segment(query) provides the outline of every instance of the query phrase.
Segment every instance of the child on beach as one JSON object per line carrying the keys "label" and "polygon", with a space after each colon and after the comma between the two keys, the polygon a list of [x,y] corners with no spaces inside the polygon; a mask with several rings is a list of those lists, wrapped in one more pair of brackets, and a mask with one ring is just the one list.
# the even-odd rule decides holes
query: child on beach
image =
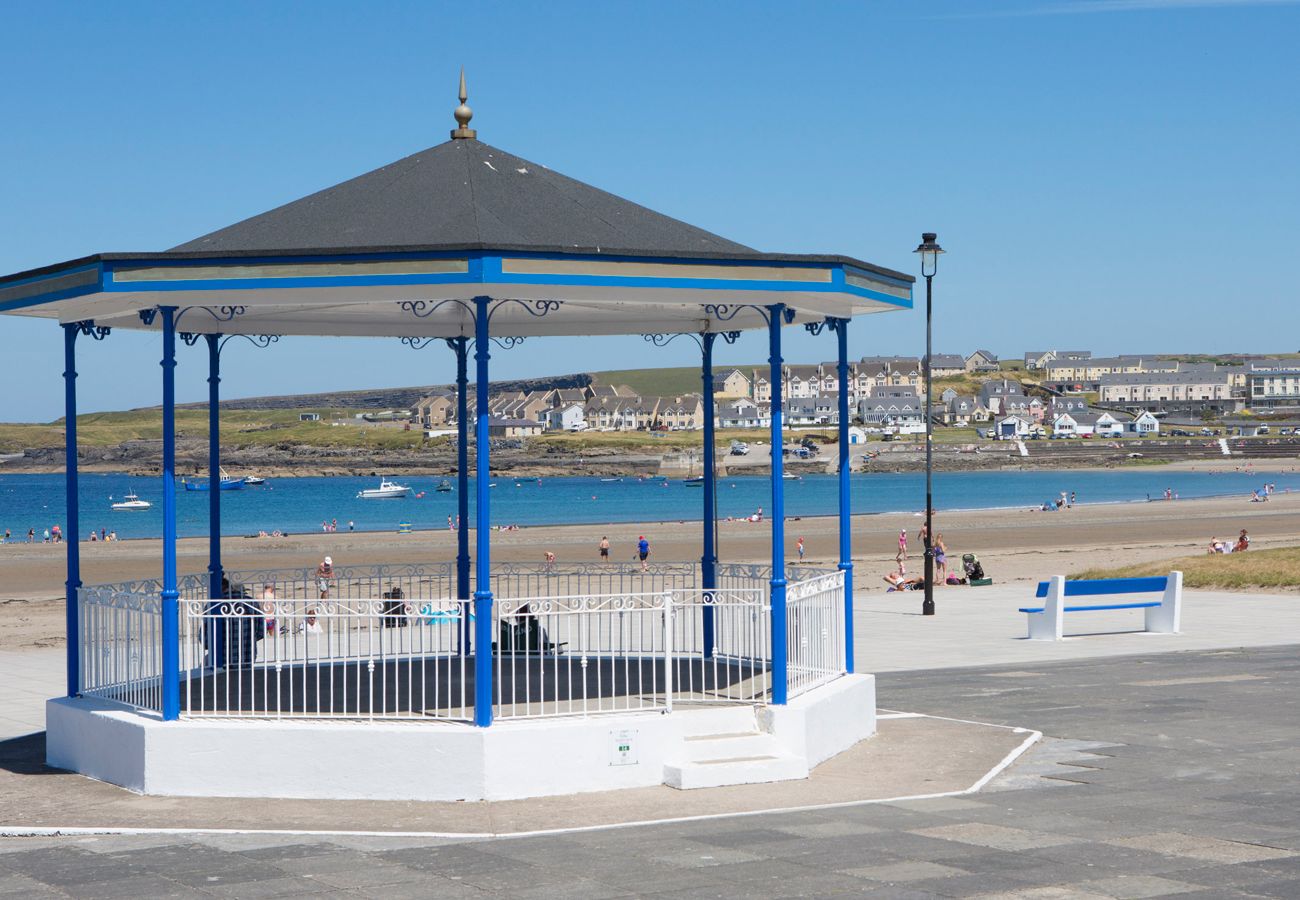
{"label": "child on beach", "polygon": [[906,560],[907,556],[907,533],[906,528],[900,531],[898,542],[898,556],[900,560]]}
{"label": "child on beach", "polygon": [[798,562],[803,564],[805,555],[805,546],[804,539],[801,535],[797,541]]}
{"label": "child on beach", "polygon": [[648,571],[648,558],[650,551],[649,543],[643,534],[638,539],[637,553],[641,563],[643,572]]}

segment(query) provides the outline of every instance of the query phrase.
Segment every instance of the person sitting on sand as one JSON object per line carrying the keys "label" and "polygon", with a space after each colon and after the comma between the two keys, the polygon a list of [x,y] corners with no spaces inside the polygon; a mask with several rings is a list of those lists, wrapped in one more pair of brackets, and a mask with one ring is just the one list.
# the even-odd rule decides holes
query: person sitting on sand
{"label": "person sitting on sand", "polygon": [[1246,529],[1242,529],[1236,544],[1233,549],[1233,552],[1244,552],[1249,548],[1250,540]]}
{"label": "person sitting on sand", "polygon": [[1224,543],[1216,537],[1212,537],[1207,553],[1212,554],[1224,553]]}
{"label": "person sitting on sand", "polygon": [[892,572],[884,576],[883,580],[890,585],[890,591],[916,590],[924,586],[924,577],[919,575],[908,577],[901,572]]}

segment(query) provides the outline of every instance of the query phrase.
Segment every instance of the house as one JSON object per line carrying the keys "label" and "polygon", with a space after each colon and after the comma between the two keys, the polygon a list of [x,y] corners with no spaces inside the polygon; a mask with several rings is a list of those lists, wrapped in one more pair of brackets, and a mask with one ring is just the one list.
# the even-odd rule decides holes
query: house
{"label": "house", "polygon": [[866,444],[867,440],[867,434],[865,430],[859,426],[850,426],[848,429],[848,440],[850,445]]}
{"label": "house", "polygon": [[306,422],[313,422],[321,420],[321,415],[317,413],[308,412],[310,413],[300,413],[299,417],[299,421]]}
{"label": "house", "polygon": [[986,382],[980,387],[979,398],[980,404],[996,415],[1007,412],[1005,402],[1010,397],[1018,397],[1024,400],[1024,389],[1020,382],[1007,379],[998,379]]}
{"label": "house", "polygon": [[489,417],[488,422],[488,432],[491,437],[515,438],[536,436],[542,434],[542,425],[535,420]]}
{"label": "house", "polygon": [[1078,421],[1075,417],[1064,411],[1053,416],[1051,420],[1052,431],[1054,435],[1074,436],[1080,433]]}
{"label": "house", "polygon": [[1000,439],[1022,439],[1029,436],[1035,428],[1035,424],[1024,416],[1011,414],[998,417],[995,423],[995,436]]}
{"label": "house", "polygon": [[858,371],[864,378],[859,379],[860,385],[859,396],[867,396],[874,388],[908,386],[919,389],[922,381],[920,359],[913,357],[863,357],[857,365]]}
{"label": "house", "polygon": [[[1109,412],[1104,412],[1097,415],[1093,424],[1095,434],[1100,437],[1120,437],[1124,431],[1124,426],[1122,422]],[[1080,418],[1076,415],[1076,421]]]}
{"label": "house", "polygon": [[[959,354],[933,354],[933,365],[930,373],[933,378],[953,377],[963,375],[966,371],[964,358]],[[927,362],[923,357],[922,361],[923,365]]]}
{"label": "house", "polygon": [[714,396],[718,398],[739,398],[750,397],[751,387],[750,379],[738,369],[733,369],[726,372],[714,374],[713,379]]}
{"label": "house", "polygon": [[1153,405],[1170,401],[1175,402],[1229,400],[1232,392],[1228,374],[1212,368],[1174,372],[1107,374],[1100,377],[1099,402],[1103,404],[1134,404]]}
{"label": "house", "polygon": [[658,397],[638,397],[624,403],[622,407],[622,421],[620,426],[622,430],[651,430],[657,425],[658,412],[662,399]]}
{"label": "house", "polygon": [[1143,411],[1135,416],[1129,421],[1124,423],[1124,432],[1141,436],[1159,434],[1159,421],[1150,411]]}
{"label": "house", "polygon": [[819,424],[816,411],[816,402],[811,398],[799,398],[789,400],[785,405],[784,412],[785,422],[791,426],[806,426]]}
{"label": "house", "polygon": [[1294,410],[1300,407],[1300,365],[1274,360],[1253,363],[1247,367],[1245,391],[1246,400],[1252,410]]}
{"label": "house", "polygon": [[588,428],[603,431],[617,430],[621,427],[622,419],[622,406],[628,401],[615,397],[592,398],[584,405],[584,420],[587,424]]}
{"label": "house", "polygon": [[1080,413],[1088,412],[1088,401],[1082,397],[1073,395],[1066,395],[1051,398],[1047,406],[1046,413],[1048,419],[1063,413],[1075,414]]}
{"label": "house", "polygon": [[658,411],[658,424],[673,430],[696,430],[702,428],[704,423],[702,398],[694,393],[681,396],[664,399]]}
{"label": "house", "polygon": [[974,396],[955,396],[947,401],[943,421],[949,425],[967,426],[973,421],[987,421],[988,415],[988,410],[980,405]]}
{"label": "house", "polygon": [[766,369],[761,370],[756,369],[751,371],[750,379],[751,389],[750,398],[756,403],[771,403],[771,387]]}
{"label": "house", "polygon": [[859,410],[862,420],[869,423],[901,425],[906,424],[922,424],[924,420],[920,398],[913,387],[876,387],[868,397],[859,401]]}
{"label": "house", "polygon": [[820,392],[821,374],[820,367],[816,365],[791,365],[785,367],[783,371],[783,397],[790,399],[801,399],[814,397]]}
{"label": "house", "polygon": [[1029,351],[1024,356],[1025,369],[1032,370],[1043,370],[1050,362],[1058,360],[1066,361],[1089,360],[1092,356],[1092,352],[1084,350],[1051,350],[1047,351]]}
{"label": "house", "polygon": [[943,403],[950,403],[959,396],[958,392],[953,388],[947,388],[941,392],[939,400]]}
{"label": "house", "polygon": [[543,423],[547,431],[574,431],[583,430],[586,426],[584,406],[582,403],[572,402],[553,407],[543,413]]}
{"label": "house", "polygon": [[721,404],[716,409],[716,423],[719,428],[766,428],[771,426],[770,405],[759,404],[747,399],[739,399]]}
{"label": "house", "polygon": [[425,428],[444,426],[455,419],[455,396],[436,394],[419,399],[413,409],[413,414],[419,425]]}
{"label": "house", "polygon": [[1000,370],[999,359],[996,355],[986,350],[976,350],[964,359],[964,372],[995,372]]}

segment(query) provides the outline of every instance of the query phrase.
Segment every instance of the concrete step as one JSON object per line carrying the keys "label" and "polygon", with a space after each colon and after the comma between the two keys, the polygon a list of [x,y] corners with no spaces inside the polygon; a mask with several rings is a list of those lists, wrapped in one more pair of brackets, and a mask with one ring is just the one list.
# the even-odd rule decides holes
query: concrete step
{"label": "concrete step", "polygon": [[808,777],[808,766],[804,760],[789,755],[747,756],[713,760],[701,762],[687,762],[666,765],[664,771],[664,784],[680,790],[803,779]]}
{"label": "concrete step", "polygon": [[690,738],[702,735],[729,733],[749,733],[757,730],[755,708],[751,705],[739,705],[711,706],[696,708],[684,708],[675,705],[672,715],[681,721],[684,737]]}
{"label": "concrete step", "polygon": [[771,734],[754,730],[747,732],[728,733],[712,735],[698,735],[685,740],[681,760],[687,762],[709,762],[740,758],[751,758],[777,756],[783,754],[783,749]]}

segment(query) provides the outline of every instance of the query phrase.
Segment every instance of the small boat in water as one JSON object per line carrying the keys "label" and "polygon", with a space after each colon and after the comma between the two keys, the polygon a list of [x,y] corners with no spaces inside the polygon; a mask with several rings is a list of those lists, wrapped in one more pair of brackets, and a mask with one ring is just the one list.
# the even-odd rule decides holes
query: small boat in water
{"label": "small boat in water", "polygon": [[387,478],[381,476],[381,481],[378,488],[364,489],[358,492],[357,497],[363,499],[377,499],[404,498],[410,495],[412,489],[408,486],[404,486],[387,480]]}
{"label": "small boat in water", "polygon": [[798,474],[790,473],[783,473],[783,480],[802,480],[802,476]]}
{"label": "small boat in water", "polygon": [[122,501],[112,503],[111,508],[114,510],[123,510],[127,511],[138,510],[146,510],[151,508],[152,504],[147,501],[140,500],[133,491],[129,491],[124,497]]}
{"label": "small boat in water", "polygon": [[702,486],[705,480],[703,476],[688,477],[684,482],[686,486]]}
{"label": "small boat in water", "polygon": [[252,486],[265,484],[266,479],[259,476],[254,475],[252,476],[246,476],[243,480],[246,485]]}
{"label": "small boat in water", "polygon": [[[219,483],[219,490],[225,491],[243,489],[247,480],[242,478],[237,479],[231,478],[223,467],[219,467],[220,478]],[[192,482],[182,480],[186,491],[209,491],[211,487],[211,478],[207,481]]]}
{"label": "small boat in water", "polygon": [[444,493],[453,491],[452,485],[448,480],[444,479],[439,482],[435,488],[436,492]]}
{"label": "small boat in water", "polygon": [[605,483],[609,483],[622,482],[623,479],[620,477],[611,477],[607,478],[599,478],[600,482]]}

